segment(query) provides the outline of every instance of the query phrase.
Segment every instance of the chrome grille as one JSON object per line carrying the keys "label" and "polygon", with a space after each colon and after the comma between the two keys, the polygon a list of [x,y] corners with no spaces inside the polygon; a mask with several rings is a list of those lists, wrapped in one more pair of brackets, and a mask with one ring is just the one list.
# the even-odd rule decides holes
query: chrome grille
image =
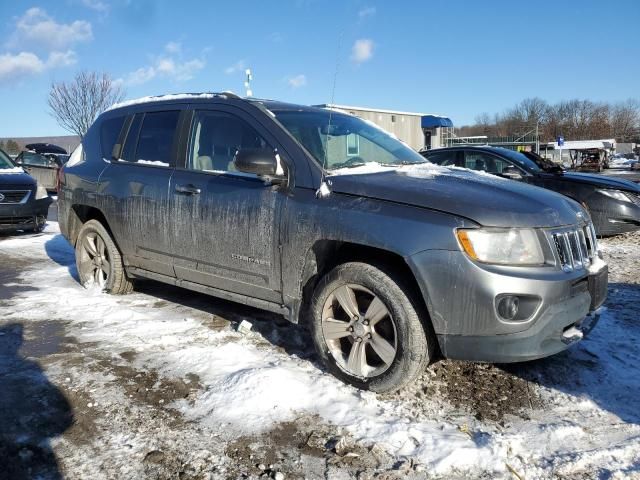
{"label": "chrome grille", "polygon": [[0,190],[0,204],[14,204],[25,203],[31,191],[27,190]]}
{"label": "chrome grille", "polygon": [[561,268],[566,272],[589,267],[597,254],[597,242],[594,228],[591,223],[582,227],[576,227],[559,231],[552,232],[551,236],[558,258]]}

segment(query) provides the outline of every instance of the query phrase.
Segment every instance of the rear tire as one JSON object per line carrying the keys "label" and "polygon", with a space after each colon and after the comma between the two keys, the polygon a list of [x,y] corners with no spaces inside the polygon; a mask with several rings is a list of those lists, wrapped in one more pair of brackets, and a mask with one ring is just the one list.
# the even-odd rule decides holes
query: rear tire
{"label": "rear tire", "polygon": [[425,369],[435,352],[435,342],[427,321],[423,324],[418,313],[419,307],[412,301],[409,289],[402,284],[401,276],[366,263],[350,262],[338,266],[321,279],[314,292],[311,304],[311,333],[319,357],[328,370],[339,379],[358,388],[382,393],[396,391],[417,378]]}
{"label": "rear tire", "polygon": [[130,293],[133,289],[133,283],[127,278],[120,253],[109,233],[98,220],[90,220],[83,225],[77,238],[75,252],[77,268],[81,284],[88,288],[95,285],[99,286],[104,292],[117,295]]}

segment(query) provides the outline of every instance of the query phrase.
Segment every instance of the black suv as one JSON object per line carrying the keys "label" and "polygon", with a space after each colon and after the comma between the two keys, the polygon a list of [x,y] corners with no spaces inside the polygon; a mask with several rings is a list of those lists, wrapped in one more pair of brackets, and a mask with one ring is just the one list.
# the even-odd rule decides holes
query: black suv
{"label": "black suv", "polygon": [[562,167],[533,153],[523,153],[500,147],[482,146],[461,146],[430,150],[421,152],[424,157],[436,164],[446,166],[456,166],[489,173],[506,178],[520,181],[559,192],[581,203],[589,212],[594,224],[597,235],[602,236],[613,235],[633,231],[640,229],[640,186],[627,180],[594,174],[565,171]]}
{"label": "black suv", "polygon": [[117,295],[131,291],[134,278],[149,278],[279,313],[295,323],[307,321],[320,359],[334,375],[358,387],[379,391],[391,391],[413,380],[437,353],[452,358],[501,362],[525,360],[553,354],[582,338],[594,325],[607,288],[607,268],[600,257],[593,228],[584,209],[575,201],[550,191],[465,170],[435,166],[379,128],[353,116],[335,111],[256,99],[242,99],[230,94],[186,94],[142,99],[115,106],[98,118],[60,174],[59,217],[61,232],[76,248],[76,261],[81,282]]}

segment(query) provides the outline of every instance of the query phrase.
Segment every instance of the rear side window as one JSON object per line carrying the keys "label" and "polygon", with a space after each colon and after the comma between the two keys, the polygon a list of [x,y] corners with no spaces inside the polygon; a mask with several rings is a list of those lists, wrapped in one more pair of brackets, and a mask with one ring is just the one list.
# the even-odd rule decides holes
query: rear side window
{"label": "rear side window", "polygon": [[180,112],[176,111],[166,111],[141,114],[136,114],[130,126],[122,156],[123,160],[132,162],[162,166],[174,166],[173,149]]}
{"label": "rear side window", "polygon": [[102,122],[100,130],[102,155],[105,159],[109,160],[112,159],[113,149],[114,145],[117,143],[125,118],[124,116],[108,119]]}
{"label": "rear side window", "polygon": [[179,118],[179,111],[168,111],[166,112],[155,112],[145,114],[139,136],[136,152],[135,161],[139,163],[152,163],[157,165],[168,166],[174,164],[172,157],[172,151]]}
{"label": "rear side window", "polygon": [[502,159],[483,152],[465,151],[465,167],[469,169],[488,172],[488,173],[501,174],[505,168],[511,166],[510,163]]}
{"label": "rear side window", "polygon": [[431,162],[439,165],[448,166],[452,166],[456,165],[457,151],[443,151],[441,152],[435,152],[433,153],[429,152],[426,158]]}

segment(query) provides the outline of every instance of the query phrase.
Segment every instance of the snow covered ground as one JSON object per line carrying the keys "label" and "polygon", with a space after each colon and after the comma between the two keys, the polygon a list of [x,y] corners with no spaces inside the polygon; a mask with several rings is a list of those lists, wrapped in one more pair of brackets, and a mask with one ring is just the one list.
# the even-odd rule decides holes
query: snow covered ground
{"label": "snow covered ground", "polygon": [[[9,473],[55,478],[56,471],[69,478],[244,478],[248,477],[323,478],[543,478],[640,478],[640,233],[602,241],[611,272],[609,299],[599,324],[587,339],[566,352],[544,360],[516,365],[500,366],[441,361],[431,366],[414,386],[396,394],[381,396],[347,387],[318,368],[305,331],[271,314],[152,282],[138,284],[135,294],[119,298],[83,288],[77,282],[73,250],[51,221],[43,234],[0,237],[0,392],[0,464],[6,462]],[[236,331],[242,319],[254,324],[249,334]]]}

